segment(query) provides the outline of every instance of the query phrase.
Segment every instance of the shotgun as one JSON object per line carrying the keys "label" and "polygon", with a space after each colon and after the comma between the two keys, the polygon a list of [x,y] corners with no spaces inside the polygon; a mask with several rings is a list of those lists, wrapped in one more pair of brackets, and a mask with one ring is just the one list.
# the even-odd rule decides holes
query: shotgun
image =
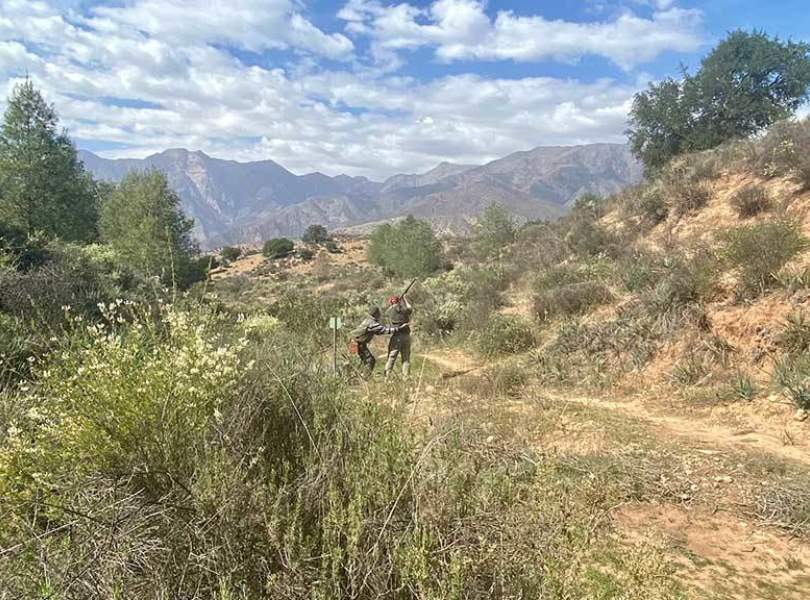
{"label": "shotgun", "polygon": [[405,289],[399,296],[400,298],[404,298],[405,296],[415,283],[416,283],[417,279],[415,277],[409,284]]}

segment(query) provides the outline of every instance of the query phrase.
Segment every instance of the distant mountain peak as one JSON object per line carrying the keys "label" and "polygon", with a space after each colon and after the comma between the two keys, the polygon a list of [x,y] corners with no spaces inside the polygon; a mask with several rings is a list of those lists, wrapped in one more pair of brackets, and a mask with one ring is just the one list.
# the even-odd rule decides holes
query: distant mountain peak
{"label": "distant mountain peak", "polygon": [[467,165],[444,161],[425,173],[396,175],[379,184],[366,178],[343,175],[331,177],[318,172],[297,176],[274,161],[240,162],[213,158],[201,151],[174,148],[140,159],[105,159],[86,151],[79,151],[79,157],[94,176],[102,180],[119,181],[130,171],[156,168],[165,171],[170,184],[180,197],[185,212],[196,220],[195,234],[203,245],[209,247],[230,243],[259,242],[272,237],[300,235],[310,224],[321,224],[332,229],[383,221],[408,214],[427,219],[444,230],[465,229],[486,206],[496,201],[520,218],[553,218],[559,216],[584,192],[609,194],[641,180],[641,167],[624,144],[594,144],[585,146],[541,147],[515,153],[483,165]]}

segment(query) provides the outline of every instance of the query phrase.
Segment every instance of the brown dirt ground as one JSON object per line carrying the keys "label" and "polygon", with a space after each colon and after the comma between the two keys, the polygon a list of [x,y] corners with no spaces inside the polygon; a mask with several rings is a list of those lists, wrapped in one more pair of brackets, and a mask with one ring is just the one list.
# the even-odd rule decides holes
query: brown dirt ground
{"label": "brown dirt ground", "polygon": [[[764,460],[784,460],[810,469],[810,426],[794,421],[789,408],[766,400],[699,413],[657,396],[655,388],[633,397],[599,398],[528,388],[516,398],[498,401],[497,405],[482,407],[462,393],[449,393],[449,401],[474,411],[486,430],[494,425],[488,420],[509,417],[517,424],[516,434],[526,444],[542,443],[542,450],[565,455],[595,456],[627,452],[627,441],[620,442],[612,428],[632,424],[673,453],[670,457],[674,469],[697,464],[701,472],[692,474],[701,485],[712,489],[713,507],[706,502],[669,503],[665,501],[634,502],[617,506],[612,513],[617,535],[627,543],[649,542],[664,547],[680,581],[689,589],[689,598],[730,599],[734,598],[795,599],[810,597],[810,539],[793,537],[779,528],[765,525],[734,506],[744,495],[735,479],[748,479],[746,485],[755,486],[759,483],[739,465],[731,478],[720,457],[762,456]],[[445,373],[462,378],[479,376],[490,364],[459,349],[439,349],[421,355]],[[445,418],[449,411],[447,404],[430,405],[440,392],[428,385],[420,390],[420,418]],[[538,407],[536,393],[557,406],[557,412],[549,413]],[[612,421],[599,416],[604,412],[616,418]],[[543,435],[532,443],[531,435]]]}

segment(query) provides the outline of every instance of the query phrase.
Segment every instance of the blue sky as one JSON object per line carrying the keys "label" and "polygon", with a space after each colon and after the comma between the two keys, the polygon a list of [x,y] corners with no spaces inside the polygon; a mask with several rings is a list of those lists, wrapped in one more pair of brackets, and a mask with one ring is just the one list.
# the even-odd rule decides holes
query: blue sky
{"label": "blue sky", "polygon": [[78,145],[109,157],[142,156],[171,147],[184,147],[235,160],[273,159],[296,172],[318,171],[382,178],[393,173],[423,171],[444,160],[479,164],[514,151],[538,146],[622,141],[632,95],[652,81],[677,73],[680,64],[694,68],[706,52],[730,30],[760,28],[785,38],[810,41],[810,18],[806,0],[564,0],[231,0],[207,4],[196,0],[121,0],[117,2],[0,0],[0,83],[4,98],[27,72],[53,103]]}

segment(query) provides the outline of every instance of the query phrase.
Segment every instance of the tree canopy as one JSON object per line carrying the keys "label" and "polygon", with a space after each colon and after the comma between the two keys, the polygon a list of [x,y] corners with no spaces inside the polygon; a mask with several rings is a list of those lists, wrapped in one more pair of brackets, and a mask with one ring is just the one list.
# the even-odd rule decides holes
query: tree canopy
{"label": "tree canopy", "polygon": [[29,235],[37,232],[71,241],[89,242],[97,237],[98,207],[97,196],[92,179],[86,172],[71,141],[65,132],[58,129],[58,117],[53,107],[48,104],[29,79],[13,88],[0,130],[0,220],[8,226],[14,227]]}
{"label": "tree canopy", "polygon": [[330,239],[327,228],[322,225],[316,224],[309,225],[302,237],[303,242],[311,244],[317,244],[324,243]]}
{"label": "tree canopy", "polygon": [[680,153],[710,149],[728,140],[750,136],[777,121],[789,117],[808,97],[810,90],[810,43],[783,41],[759,31],[752,32],[736,31],[731,33],[702,61],[700,69],[692,76],[684,70],[680,80],[670,78],[650,85],[649,89],[636,95],[630,115],[629,137],[633,151],[644,164],[648,172],[655,172]]}
{"label": "tree canopy", "polygon": [[294,243],[287,238],[277,238],[266,241],[263,247],[263,255],[272,259],[280,258],[290,255],[294,250]]}
{"label": "tree canopy", "polygon": [[435,236],[429,223],[415,218],[410,215],[396,225],[385,224],[377,228],[372,235],[368,251],[369,261],[398,276],[410,277],[431,274],[440,268],[442,260],[442,249],[440,241]]}
{"label": "tree canopy", "polygon": [[474,241],[476,249],[482,256],[489,257],[496,255],[500,250],[515,241],[517,230],[515,221],[509,212],[499,204],[491,204],[481,213],[476,224]]}
{"label": "tree canopy", "polygon": [[164,174],[158,171],[129,173],[102,204],[100,223],[100,230],[103,241],[113,247],[125,262],[146,275],[159,277],[165,283],[175,283],[181,287],[199,277],[196,260],[198,250],[191,237],[193,221],[183,214],[177,194],[171,190]]}

